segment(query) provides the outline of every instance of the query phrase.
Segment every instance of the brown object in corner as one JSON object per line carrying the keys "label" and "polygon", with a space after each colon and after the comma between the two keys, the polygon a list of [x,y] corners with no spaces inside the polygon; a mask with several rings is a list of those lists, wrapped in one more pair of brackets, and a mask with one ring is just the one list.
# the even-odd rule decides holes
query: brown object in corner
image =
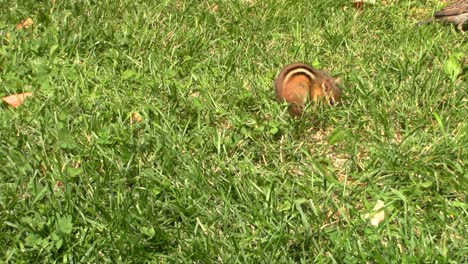
{"label": "brown object in corner", "polygon": [[434,17],[428,20],[418,23],[419,25],[422,24],[429,23],[435,20],[440,22],[451,23],[457,26],[457,29],[463,33],[463,26],[468,23],[468,0],[459,0],[457,1],[453,1],[448,5],[444,8],[434,13]]}

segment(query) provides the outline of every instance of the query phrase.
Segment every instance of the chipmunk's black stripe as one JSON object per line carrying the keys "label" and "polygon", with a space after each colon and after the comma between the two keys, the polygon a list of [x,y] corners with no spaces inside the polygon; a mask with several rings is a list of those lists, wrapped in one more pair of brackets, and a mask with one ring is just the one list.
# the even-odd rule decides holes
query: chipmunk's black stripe
{"label": "chipmunk's black stripe", "polygon": [[316,76],[308,69],[303,67],[299,67],[290,70],[284,75],[285,77],[283,83],[287,83],[293,76],[300,75],[305,75],[312,81],[316,79]]}

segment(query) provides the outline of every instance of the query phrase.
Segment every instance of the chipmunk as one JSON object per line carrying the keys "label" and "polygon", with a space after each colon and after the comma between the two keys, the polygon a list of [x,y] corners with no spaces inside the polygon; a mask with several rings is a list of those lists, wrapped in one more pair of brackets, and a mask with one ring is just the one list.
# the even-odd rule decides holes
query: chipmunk
{"label": "chipmunk", "polygon": [[296,116],[301,116],[307,103],[311,100],[316,101],[320,99],[331,105],[337,104],[341,99],[341,90],[336,86],[337,80],[326,73],[324,71],[318,70],[307,64],[301,63],[295,63],[287,66],[281,71],[275,81],[275,87],[277,98],[281,101],[285,101],[291,103],[289,110],[291,115]]}

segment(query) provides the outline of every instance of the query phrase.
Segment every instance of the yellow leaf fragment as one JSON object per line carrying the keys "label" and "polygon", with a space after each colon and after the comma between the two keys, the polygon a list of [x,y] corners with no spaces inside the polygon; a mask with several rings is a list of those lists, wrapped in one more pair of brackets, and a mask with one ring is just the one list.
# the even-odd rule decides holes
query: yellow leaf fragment
{"label": "yellow leaf fragment", "polygon": [[138,122],[138,123],[143,121],[143,119],[139,113],[137,112],[133,112],[131,116],[131,120],[132,124],[134,122]]}
{"label": "yellow leaf fragment", "polygon": [[16,94],[7,96],[2,98],[3,101],[14,108],[16,108],[23,104],[24,100],[28,97],[33,95],[32,94],[31,92],[26,92],[24,93]]}
{"label": "yellow leaf fragment", "polygon": [[371,225],[376,226],[378,226],[381,222],[385,220],[385,214],[384,209],[385,205],[383,201],[379,200],[378,200],[376,204],[373,209],[373,210],[371,214],[365,214],[364,218],[367,219],[371,218],[370,219]]}
{"label": "yellow leaf fragment", "polygon": [[26,29],[33,25],[34,23],[32,19],[32,18],[29,17],[27,18],[23,21],[21,23],[17,24],[16,28],[19,30],[24,29],[22,28]]}
{"label": "yellow leaf fragment", "polygon": [[217,4],[215,4],[210,7],[210,8],[213,13],[217,13],[219,10],[219,5]]}

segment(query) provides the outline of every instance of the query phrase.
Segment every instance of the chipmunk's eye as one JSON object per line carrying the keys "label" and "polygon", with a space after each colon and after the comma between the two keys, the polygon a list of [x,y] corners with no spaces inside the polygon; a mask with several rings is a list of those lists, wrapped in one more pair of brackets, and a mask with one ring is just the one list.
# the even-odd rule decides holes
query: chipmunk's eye
{"label": "chipmunk's eye", "polygon": [[335,103],[335,102],[331,97],[329,100],[329,103],[332,107]]}

